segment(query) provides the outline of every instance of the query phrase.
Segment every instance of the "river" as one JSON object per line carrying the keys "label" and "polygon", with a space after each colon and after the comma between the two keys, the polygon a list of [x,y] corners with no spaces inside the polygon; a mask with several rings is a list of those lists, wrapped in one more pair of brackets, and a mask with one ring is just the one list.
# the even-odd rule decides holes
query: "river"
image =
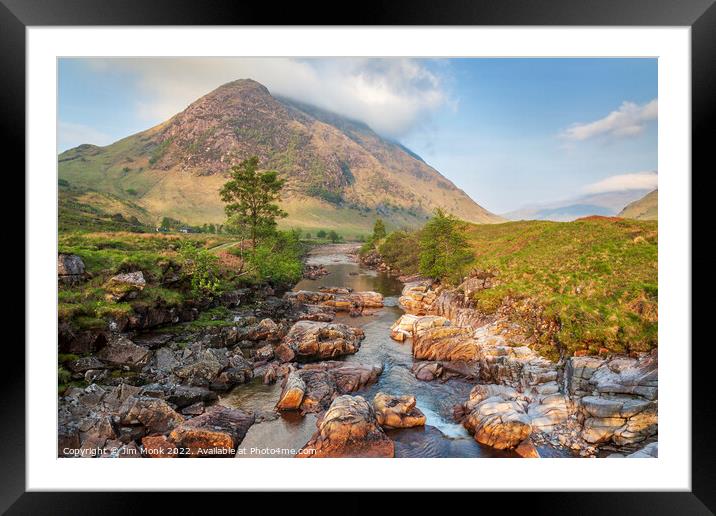
{"label": "river", "polygon": [[[395,457],[515,457],[515,452],[497,450],[477,443],[462,426],[454,422],[452,415],[453,406],[466,400],[473,385],[459,379],[425,382],[417,380],[411,371],[413,360],[410,341],[399,343],[390,339],[390,327],[404,313],[397,303],[403,285],[395,278],[360,266],[348,253],[350,246],[318,246],[308,257],[308,264],[323,264],[330,271],[329,275],[317,280],[304,279],[295,286],[294,290],[317,290],[323,286],[349,287],[356,291],[375,291],[383,294],[385,306],[371,314],[353,318],[345,314],[339,313],[334,321],[364,329],[365,337],[358,352],[342,359],[346,361],[383,365],[383,372],[376,383],[355,393],[370,401],[377,392],[399,395],[409,394],[416,396],[418,408],[426,415],[426,427],[420,428],[391,430],[386,433],[395,441]],[[312,414],[303,417],[295,413],[284,413],[278,418],[253,425],[241,444],[237,458],[254,457],[288,457],[302,447],[316,430],[316,416]],[[238,386],[220,400],[223,405],[258,412],[269,412],[273,410],[281,391],[280,382],[265,386],[260,378],[255,378],[251,383]]]}

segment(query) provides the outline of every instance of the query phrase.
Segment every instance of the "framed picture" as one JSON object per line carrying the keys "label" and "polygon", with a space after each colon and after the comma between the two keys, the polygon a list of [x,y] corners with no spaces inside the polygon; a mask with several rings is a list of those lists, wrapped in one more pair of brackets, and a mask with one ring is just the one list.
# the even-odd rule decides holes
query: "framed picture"
{"label": "framed picture", "polygon": [[[316,19],[300,8],[181,2],[4,2],[0,9],[7,149],[24,158],[26,202],[26,345],[6,379],[2,501],[9,514],[86,512],[88,498],[123,513],[135,503],[121,491],[535,491],[518,502],[545,512],[710,513],[714,508],[713,441],[708,434],[707,363],[691,341],[691,162],[706,153],[713,104],[716,9],[709,0],[605,3],[561,1],[385,5],[375,14],[356,12],[350,26],[332,14]],[[556,504],[537,491],[565,491]],[[69,495],[68,491],[114,492]]]}

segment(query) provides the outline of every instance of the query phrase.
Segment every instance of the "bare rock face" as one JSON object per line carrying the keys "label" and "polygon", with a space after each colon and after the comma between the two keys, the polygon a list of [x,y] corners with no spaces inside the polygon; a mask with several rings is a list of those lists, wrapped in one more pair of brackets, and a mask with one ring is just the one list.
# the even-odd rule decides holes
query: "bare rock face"
{"label": "bare rock face", "polygon": [[318,424],[318,430],[299,453],[298,457],[304,458],[319,457],[373,457],[392,458],[394,454],[394,442],[386,436],[376,419],[372,406],[363,397],[343,395],[335,399]]}
{"label": "bare rock face", "polygon": [[129,339],[125,337],[120,337],[101,349],[96,355],[98,359],[111,365],[118,366],[126,366],[132,369],[138,370],[148,364],[151,358],[151,352],[149,349],[136,345]]}
{"label": "bare rock face", "polygon": [[527,403],[515,390],[507,386],[495,385],[477,385],[472,390],[468,401],[464,407],[466,415],[462,425],[473,434],[476,441],[500,449],[514,448],[530,435],[532,431],[530,420],[526,413]]}
{"label": "bare rock face", "polygon": [[298,321],[289,331],[279,347],[275,351],[277,358],[283,362],[290,361],[294,359],[305,361],[327,359],[357,352],[361,341],[364,337],[362,330],[349,327],[343,324],[308,321]]}
{"label": "bare rock face", "polygon": [[414,396],[394,396],[383,393],[377,393],[373,400],[373,405],[378,423],[384,428],[388,429],[397,428],[408,428],[418,426],[424,426],[426,421],[426,417],[416,406],[416,400]]}
{"label": "bare rock face", "polygon": [[169,439],[179,447],[188,449],[189,455],[196,457],[233,457],[239,444],[240,444],[249,428],[255,421],[254,415],[237,409],[230,409],[226,407],[216,405],[209,408],[201,415],[184,422],[170,433]]}
{"label": "bare rock face", "polygon": [[631,454],[627,455],[627,458],[658,458],[658,442],[652,442],[641,449]]}
{"label": "bare rock face", "polygon": [[640,442],[658,432],[658,367],[656,351],[638,358],[622,357],[603,358],[591,357],[572,357],[568,363],[566,373],[568,390],[578,401],[580,418],[583,422],[582,438],[587,442],[597,444],[609,442],[620,445]]}
{"label": "bare rock face", "polygon": [[306,364],[300,369],[290,372],[284,381],[283,388],[277,406],[277,410],[299,410],[303,413],[319,412],[326,409],[337,396],[357,391],[376,381],[382,371],[382,367],[378,365],[368,365],[330,361],[311,364]]}
{"label": "bare rock face", "polygon": [[83,260],[78,255],[70,254],[63,254],[58,254],[57,267],[58,281],[70,285],[79,283],[84,279],[85,271],[85,266]]}
{"label": "bare rock face", "polygon": [[119,301],[136,298],[139,292],[145,288],[146,282],[142,271],[136,271],[127,273],[119,274],[110,278],[104,286],[107,291],[107,298],[114,301]]}

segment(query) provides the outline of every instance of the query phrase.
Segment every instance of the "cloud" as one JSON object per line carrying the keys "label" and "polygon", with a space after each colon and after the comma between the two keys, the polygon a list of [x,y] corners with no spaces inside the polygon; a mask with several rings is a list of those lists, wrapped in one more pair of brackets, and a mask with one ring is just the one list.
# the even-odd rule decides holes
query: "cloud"
{"label": "cloud", "polygon": [[251,78],[265,85],[271,92],[314,105],[366,123],[378,132],[387,136],[400,137],[422,123],[437,109],[452,102],[446,90],[442,66],[440,73],[431,69],[426,61],[400,58],[324,58],[320,59],[302,58],[108,58],[86,60],[90,66],[107,73],[121,72],[128,73],[134,77],[143,99],[137,103],[138,114],[147,120],[157,124],[187,107],[193,101],[224,83],[241,78]]}
{"label": "cloud", "polygon": [[654,171],[649,171],[610,176],[602,180],[586,186],[582,189],[586,193],[598,193],[637,190],[652,190],[657,188],[658,182],[658,174]]}
{"label": "cloud", "polygon": [[658,115],[658,100],[654,99],[642,106],[625,100],[617,110],[613,111],[603,118],[589,123],[574,124],[560,134],[564,139],[575,141],[582,141],[599,136],[610,137],[628,137],[641,134],[649,121],[656,120]]}
{"label": "cloud", "polygon": [[58,121],[57,133],[58,135],[58,148],[60,152],[65,150],[85,143],[89,143],[101,146],[110,144],[114,140],[111,136],[93,128],[82,124]]}

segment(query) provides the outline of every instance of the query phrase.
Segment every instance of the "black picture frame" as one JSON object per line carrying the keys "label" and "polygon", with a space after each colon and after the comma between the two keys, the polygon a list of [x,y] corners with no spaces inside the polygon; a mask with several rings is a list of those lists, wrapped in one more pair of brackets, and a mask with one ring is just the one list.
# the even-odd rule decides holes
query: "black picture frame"
{"label": "black picture frame", "polygon": [[[712,140],[716,83],[716,6],[713,0],[570,0],[432,1],[426,0],[394,1],[372,6],[364,3],[350,11],[326,2],[274,4],[270,3],[217,0],[0,0],[0,60],[3,76],[0,91],[0,118],[6,148],[18,150],[16,170],[24,170],[25,126],[25,30],[28,26],[151,25],[449,25],[666,26],[691,26],[692,64],[692,154],[694,166],[705,166]],[[528,493],[501,495],[479,494],[481,507],[488,502],[507,504],[512,510],[522,506],[534,514],[712,514],[716,509],[715,440],[711,435],[714,406],[707,383],[712,362],[700,355],[714,352],[705,349],[691,348],[701,356],[692,363],[692,450],[692,492],[584,493]],[[146,508],[140,494],[112,493],[26,493],[25,488],[25,403],[24,349],[16,344],[4,349],[4,360],[16,365],[3,371],[0,410],[0,509],[10,514],[69,514],[120,513]],[[186,513],[194,503],[202,506],[202,496],[179,496],[174,492],[171,499],[182,504],[181,513]],[[369,509],[359,495],[349,495],[341,504],[351,510]],[[693,306],[697,313],[706,309]]]}

